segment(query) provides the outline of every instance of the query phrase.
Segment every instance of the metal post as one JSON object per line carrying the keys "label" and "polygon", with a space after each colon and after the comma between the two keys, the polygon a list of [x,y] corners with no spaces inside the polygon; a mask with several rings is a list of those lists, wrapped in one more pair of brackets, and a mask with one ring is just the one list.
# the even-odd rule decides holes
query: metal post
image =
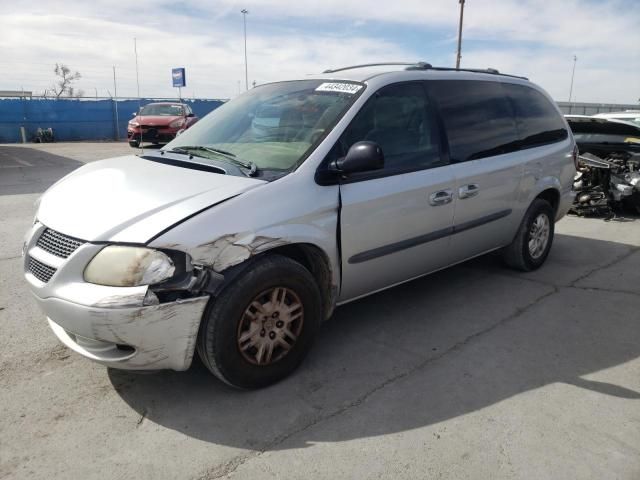
{"label": "metal post", "polygon": [[116,73],[116,69],[114,65],[113,68],[113,73],[114,91],[114,95],[115,117],[115,139],[119,141],[119,126],[118,103],[117,92]]}
{"label": "metal post", "polygon": [[464,10],[465,0],[459,0],[460,8],[460,13],[458,33],[457,55],[456,62],[456,69],[460,69],[461,53],[462,29],[463,23],[463,14]]}
{"label": "metal post", "polygon": [[572,72],[570,89],[569,100],[569,104],[572,100],[572,94],[574,79],[576,64],[577,60],[577,56],[575,55],[574,54],[573,60],[574,60]]}
{"label": "metal post", "polygon": [[248,90],[248,75],[247,52],[247,46],[246,23],[246,16],[249,12],[245,9],[242,9],[241,12],[243,14],[244,32],[244,45],[245,67],[245,85],[247,92]]}
{"label": "metal post", "polygon": [[24,94],[24,88],[22,87],[21,86],[23,93],[20,98],[21,98],[21,104],[23,111],[23,124],[20,128],[22,143],[27,143],[26,132],[26,127],[28,123],[27,109],[26,102],[26,98]]}

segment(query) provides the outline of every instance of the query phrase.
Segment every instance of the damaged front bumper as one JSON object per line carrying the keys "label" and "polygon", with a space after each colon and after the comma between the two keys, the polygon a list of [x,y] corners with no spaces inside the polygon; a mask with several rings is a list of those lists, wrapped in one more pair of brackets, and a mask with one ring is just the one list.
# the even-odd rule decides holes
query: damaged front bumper
{"label": "damaged front bumper", "polygon": [[90,359],[114,368],[138,370],[153,370],[162,369],[185,370],[190,366],[194,352],[200,322],[210,296],[203,291],[190,291],[180,297],[163,296],[161,301],[148,286],[118,287],[99,285],[86,282],[83,275],[86,266],[104,246],[80,241],[49,229],[36,221],[26,236],[23,253],[25,257],[24,272],[25,278],[39,306],[45,314],[54,333],[69,348]]}
{"label": "damaged front bumper", "polygon": [[99,308],[81,305],[56,298],[43,299],[36,296],[37,302],[46,315],[51,328],[61,342],[74,351],[92,360],[114,368],[134,370],[143,370],[170,369],[180,371],[188,369],[192,361],[200,322],[209,297],[205,296],[156,305],[131,308]]}

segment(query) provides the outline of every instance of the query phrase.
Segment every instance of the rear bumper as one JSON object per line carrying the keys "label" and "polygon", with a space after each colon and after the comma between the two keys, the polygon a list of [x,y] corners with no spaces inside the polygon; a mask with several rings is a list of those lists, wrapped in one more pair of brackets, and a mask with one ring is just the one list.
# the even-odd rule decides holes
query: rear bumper
{"label": "rear bumper", "polygon": [[150,306],[130,308],[99,308],[81,305],[57,298],[43,299],[35,296],[40,307],[46,314],[50,327],[61,342],[74,351],[94,361],[113,368],[136,370],[153,370],[160,369],[185,370],[189,368],[194,352],[200,322],[209,297],[207,296]]}

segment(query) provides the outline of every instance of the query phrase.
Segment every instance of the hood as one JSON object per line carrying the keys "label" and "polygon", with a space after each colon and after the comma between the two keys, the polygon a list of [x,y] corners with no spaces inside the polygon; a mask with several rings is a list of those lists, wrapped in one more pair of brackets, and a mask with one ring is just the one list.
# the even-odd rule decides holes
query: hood
{"label": "hood", "polygon": [[145,115],[143,116],[137,116],[133,119],[141,125],[162,126],[167,125],[172,122],[185,117],[179,116],[155,115]]}
{"label": "hood", "polygon": [[187,217],[220,202],[266,183],[261,180],[198,170],[155,162],[132,155],[90,163],[76,170],[52,186],[42,197],[37,215],[38,220],[48,227],[67,235],[88,241],[104,241],[145,243],[158,233]]}
{"label": "hood", "polygon": [[640,127],[632,123],[621,120],[596,117],[574,115],[566,115],[565,117],[574,134],[586,133],[593,134],[623,135],[640,136]]}

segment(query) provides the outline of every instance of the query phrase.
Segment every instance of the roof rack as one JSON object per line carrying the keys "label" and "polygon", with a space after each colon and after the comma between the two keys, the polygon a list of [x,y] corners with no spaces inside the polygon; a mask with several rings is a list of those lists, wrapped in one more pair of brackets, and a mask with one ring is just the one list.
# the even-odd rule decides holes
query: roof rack
{"label": "roof rack", "polygon": [[443,71],[458,71],[478,73],[483,73],[504,76],[526,80],[530,80],[526,77],[503,73],[499,72],[498,70],[493,68],[479,69],[462,68],[448,67],[431,67],[432,70]]}
{"label": "roof rack", "polygon": [[527,80],[527,77],[501,73],[496,69],[492,68],[480,69],[454,68],[455,67],[435,67],[426,62],[416,62],[412,63],[402,62],[389,62],[387,63],[376,63],[355,65],[333,69],[328,69],[322,72],[323,74],[339,72],[346,70],[361,68],[381,66],[405,66],[405,70],[409,71],[420,70],[453,71],[460,71],[478,73],[484,73],[505,76]]}
{"label": "roof rack", "polygon": [[431,68],[430,64],[423,62],[414,62],[410,63],[404,62],[390,62],[386,63],[377,63],[363,64],[344,67],[339,68],[335,69],[327,69],[321,73],[333,73],[341,71],[359,68],[373,67],[380,66],[405,66],[409,69],[424,69]]}

